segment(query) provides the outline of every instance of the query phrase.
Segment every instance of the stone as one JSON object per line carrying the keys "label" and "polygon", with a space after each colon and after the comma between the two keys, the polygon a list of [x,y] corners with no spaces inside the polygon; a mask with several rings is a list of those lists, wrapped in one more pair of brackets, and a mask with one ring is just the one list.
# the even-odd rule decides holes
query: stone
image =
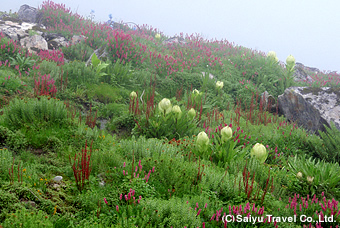
{"label": "stone", "polygon": [[262,104],[263,110],[267,110],[272,113],[276,113],[277,108],[277,104],[275,98],[266,91],[262,93],[260,99],[262,100]]}
{"label": "stone", "polygon": [[20,40],[20,44],[25,48],[27,48],[32,52],[36,52],[39,50],[48,50],[48,45],[46,41],[42,36],[38,35],[32,35],[34,36],[25,37],[25,38]]}
{"label": "stone", "polygon": [[28,31],[33,28],[33,26],[36,24],[24,23],[26,22],[21,23],[10,21],[0,21],[1,22],[0,25],[0,32],[1,32],[9,38],[13,40],[19,41],[21,39],[25,37],[29,36],[29,35]]}
{"label": "stone", "polygon": [[324,126],[330,127],[330,121],[334,122],[336,127],[340,130],[340,88],[322,87],[318,88],[310,87],[291,87],[286,89],[283,95],[278,96],[279,113],[284,115],[289,121],[292,121],[303,127],[307,130],[312,133],[318,134],[318,130],[325,132],[326,130]]}
{"label": "stone", "polygon": [[42,14],[38,9],[25,4],[21,6],[18,12],[18,18],[23,21],[31,23],[39,23],[41,19],[42,15]]}
{"label": "stone", "polygon": [[[309,75],[311,71],[312,72],[321,72],[317,69],[307,67],[300,63],[296,63],[295,67],[295,71],[293,76],[295,81],[301,81],[311,83],[313,82],[313,78]],[[313,70],[315,71],[312,71]]]}
{"label": "stone", "polygon": [[304,99],[308,101],[311,104],[319,111],[321,116],[326,120],[329,125],[332,120],[339,131],[340,129],[340,88],[332,87],[293,87],[296,92],[300,93]]}
{"label": "stone", "polygon": [[59,182],[64,178],[61,176],[55,176],[53,179],[54,181]]}
{"label": "stone", "polygon": [[1,11],[0,12],[1,16],[0,14],[0,20],[3,20],[3,18],[7,18],[11,16],[10,15]]}
{"label": "stone", "polygon": [[168,39],[164,41],[163,40],[163,44],[167,45],[168,44],[186,44],[185,40],[183,39],[185,38],[179,37],[172,37]]}
{"label": "stone", "polygon": [[69,45],[69,41],[61,34],[57,33],[43,33],[42,35],[45,40],[46,40],[48,45],[48,49],[52,50],[55,49],[60,49],[62,47],[67,46]]}

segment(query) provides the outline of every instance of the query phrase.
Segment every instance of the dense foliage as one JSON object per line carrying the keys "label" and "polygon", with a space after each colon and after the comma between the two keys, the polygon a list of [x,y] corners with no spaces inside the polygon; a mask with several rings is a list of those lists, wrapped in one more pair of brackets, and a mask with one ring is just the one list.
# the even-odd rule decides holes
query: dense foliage
{"label": "dense foliage", "polygon": [[[207,41],[198,36],[177,37],[181,43],[172,43],[158,30],[147,26],[131,27],[111,21],[100,23],[73,13],[63,5],[47,1],[40,8],[47,32],[59,33],[70,39],[76,34],[87,37],[80,42],[53,51],[29,53],[21,48],[16,42],[1,35],[0,42],[0,227],[224,227],[300,227],[304,226],[335,227],[339,218],[340,181],[339,176],[340,133],[333,125],[318,136],[310,134],[294,123],[286,122],[285,118],[267,110],[261,95],[265,90],[275,97],[292,85],[339,87],[340,76],[334,73],[313,75],[313,82],[296,82],[293,78],[295,59],[290,55],[285,63],[279,63],[274,52],[266,54],[224,41]],[[108,52],[104,60],[91,55],[95,49]],[[242,222],[231,222],[231,215],[242,217]],[[296,218],[296,220],[282,222],[284,218]],[[259,220],[247,222],[250,216]],[[282,219],[269,219],[268,215]],[[321,223],[320,218],[327,222]]]}

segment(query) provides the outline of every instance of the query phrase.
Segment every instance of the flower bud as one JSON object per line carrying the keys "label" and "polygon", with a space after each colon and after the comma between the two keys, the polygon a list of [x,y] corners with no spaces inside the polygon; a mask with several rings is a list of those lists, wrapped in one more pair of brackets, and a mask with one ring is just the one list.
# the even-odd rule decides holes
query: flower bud
{"label": "flower bud", "polygon": [[196,113],[195,109],[191,108],[188,112],[188,116],[190,119],[194,119],[196,117]]}
{"label": "flower bud", "polygon": [[194,89],[192,93],[196,95],[199,95],[201,93],[196,89]]}
{"label": "flower bud", "polygon": [[202,132],[201,132],[197,135],[197,139],[196,144],[198,147],[199,151],[203,152],[207,150],[209,143],[209,139],[207,135],[203,130]]}
{"label": "flower bud", "polygon": [[251,156],[254,156],[259,162],[264,163],[268,156],[267,150],[266,150],[265,146],[259,143],[256,143],[254,147],[252,148],[251,152]]}
{"label": "flower bud", "polygon": [[229,126],[225,126],[225,127],[221,129],[221,138],[222,142],[225,142],[229,140],[232,136],[232,130]]}
{"label": "flower bud", "polygon": [[217,81],[216,84],[216,88],[218,89],[222,89],[224,85],[224,83],[220,81]]}
{"label": "flower bud", "polygon": [[295,58],[291,55],[289,55],[286,60],[286,66],[287,70],[292,71],[293,71],[293,69],[295,66]]}
{"label": "flower bud", "polygon": [[308,182],[311,183],[313,182],[314,178],[315,177],[312,177],[308,176],[307,179]]}
{"label": "flower bud", "polygon": [[290,55],[289,55],[286,60],[286,64],[289,65],[295,65],[295,60],[294,56]]}
{"label": "flower bud", "polygon": [[179,106],[177,105],[175,105],[174,107],[173,105],[172,112],[179,114],[181,113],[181,110]]}
{"label": "flower bud", "polygon": [[304,175],[300,172],[299,172],[296,174],[297,178],[301,179],[303,176]]}
{"label": "flower bud", "polygon": [[274,51],[270,51],[267,53],[267,57],[271,59],[275,60],[275,62],[278,62],[278,59],[275,52]]}
{"label": "flower bud", "polygon": [[172,107],[171,105],[171,101],[169,99],[165,98],[163,98],[159,103],[159,105],[158,106],[161,112],[164,113],[164,112],[167,113],[171,112]]}
{"label": "flower bud", "polygon": [[137,93],[134,91],[133,90],[130,94],[130,98],[133,99],[137,97]]}

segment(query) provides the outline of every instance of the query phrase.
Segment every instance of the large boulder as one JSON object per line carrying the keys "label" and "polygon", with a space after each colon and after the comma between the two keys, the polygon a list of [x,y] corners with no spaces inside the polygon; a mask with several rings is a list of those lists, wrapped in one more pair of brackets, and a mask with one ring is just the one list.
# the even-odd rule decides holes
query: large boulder
{"label": "large boulder", "polygon": [[280,114],[283,114],[288,120],[293,121],[302,126],[306,129],[312,133],[318,134],[318,131],[325,131],[326,130],[324,126],[325,125],[329,127],[331,121],[334,122],[336,127],[340,130],[340,88],[323,87],[319,88],[309,87],[290,87],[285,90],[284,94],[278,97],[279,110]]}
{"label": "large boulder", "polygon": [[47,42],[48,44],[48,49],[54,50],[52,49],[58,49],[65,46],[69,45],[69,41],[61,34],[57,33],[45,33],[42,35]]}
{"label": "large boulder", "polygon": [[26,4],[21,6],[18,12],[18,18],[21,20],[25,22],[34,23],[39,23],[42,16],[41,12],[39,10]]}
{"label": "large boulder", "polygon": [[20,43],[23,47],[28,49],[32,52],[37,52],[40,50],[48,50],[48,45],[46,41],[42,36],[38,35],[33,35],[20,40]]}

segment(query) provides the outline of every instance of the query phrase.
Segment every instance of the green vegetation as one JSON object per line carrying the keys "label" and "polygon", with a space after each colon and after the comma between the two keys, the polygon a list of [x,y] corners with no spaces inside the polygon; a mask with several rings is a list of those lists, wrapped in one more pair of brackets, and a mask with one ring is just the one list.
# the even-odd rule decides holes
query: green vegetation
{"label": "green vegetation", "polygon": [[[297,216],[299,221],[275,225],[274,221],[247,223],[228,223],[228,227],[300,227],[306,226],[335,227],[336,222],[319,223],[299,220],[301,215],[309,216],[317,222],[321,216],[334,216],[334,220],[340,220],[337,204],[340,198],[339,165],[340,141],[339,132],[333,125],[320,135],[310,135],[303,129],[263,107],[260,94],[265,91],[276,97],[291,85],[339,87],[340,76],[335,74],[314,78],[312,83],[293,81],[295,59],[290,55],[285,65],[278,62],[274,52],[265,54],[223,41],[207,41],[195,36],[182,37],[185,44],[163,44],[168,39],[156,30],[141,26],[137,31],[123,25],[95,23],[92,16],[86,19],[72,13],[62,5],[47,1],[40,8],[48,31],[61,34],[70,39],[75,35],[84,35],[86,39],[48,54],[30,54],[23,52],[15,41],[0,36],[0,227],[212,227],[223,227],[222,215],[263,216]],[[88,60],[96,48],[102,52]],[[109,53],[102,60],[98,57],[104,52]]]}

